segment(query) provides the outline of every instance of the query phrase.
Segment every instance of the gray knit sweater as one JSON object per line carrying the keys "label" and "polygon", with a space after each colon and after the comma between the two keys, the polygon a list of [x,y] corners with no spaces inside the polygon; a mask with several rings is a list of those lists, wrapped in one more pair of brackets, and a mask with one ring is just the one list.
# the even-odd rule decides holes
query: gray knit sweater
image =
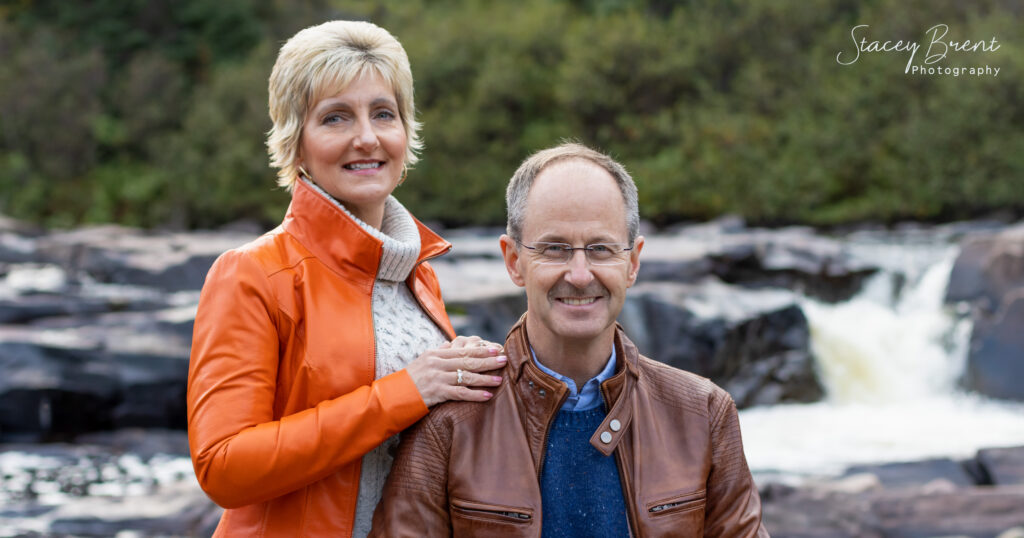
{"label": "gray knit sweater", "polygon": [[[316,191],[334,203],[365,230],[383,243],[383,249],[372,296],[373,321],[375,331],[376,379],[392,374],[403,368],[425,351],[435,348],[447,341],[446,337],[421,308],[404,281],[413,269],[420,252],[420,239],[417,227],[409,212],[393,197],[387,198],[381,230],[377,230],[356,217],[314,183],[308,182]],[[380,498],[384,483],[390,470],[398,440],[397,435],[386,440],[379,446],[365,455],[362,460],[359,492],[355,515],[353,536],[364,537],[370,532],[373,512]]]}

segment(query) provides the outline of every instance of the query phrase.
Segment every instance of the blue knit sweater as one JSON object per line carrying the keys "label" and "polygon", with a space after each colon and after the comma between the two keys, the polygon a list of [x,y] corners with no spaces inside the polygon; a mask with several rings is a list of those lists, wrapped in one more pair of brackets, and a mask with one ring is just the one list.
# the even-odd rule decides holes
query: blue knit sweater
{"label": "blue knit sweater", "polygon": [[603,456],[588,441],[607,415],[601,406],[587,411],[560,411],[550,429],[541,478],[543,520],[542,525],[542,537],[547,538],[578,537],[620,537],[629,535],[627,516],[615,456]]}

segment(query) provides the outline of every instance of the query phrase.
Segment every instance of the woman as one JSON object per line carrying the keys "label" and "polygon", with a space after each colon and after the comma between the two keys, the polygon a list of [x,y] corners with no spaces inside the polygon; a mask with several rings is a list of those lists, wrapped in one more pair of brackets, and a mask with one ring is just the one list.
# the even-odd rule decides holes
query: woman
{"label": "woman", "polygon": [[189,442],[198,481],[212,499],[226,508],[217,530],[217,536],[330,536],[365,535],[392,459],[388,453],[396,434],[425,415],[429,406],[449,399],[483,401],[492,395],[479,387],[498,386],[501,377],[477,373],[504,366],[500,347],[475,338],[456,337],[445,312],[435,274],[425,261],[449,251],[450,245],[414,219],[390,193],[401,183],[420,146],[414,114],[412,76],[404,49],[387,31],[368,23],[335,21],[302,30],[282,47],[269,81],[269,105],[273,125],[267,144],[281,184],[292,190],[292,202],[281,225],[253,242],[221,255],[206,278],[196,318],[188,384]]}

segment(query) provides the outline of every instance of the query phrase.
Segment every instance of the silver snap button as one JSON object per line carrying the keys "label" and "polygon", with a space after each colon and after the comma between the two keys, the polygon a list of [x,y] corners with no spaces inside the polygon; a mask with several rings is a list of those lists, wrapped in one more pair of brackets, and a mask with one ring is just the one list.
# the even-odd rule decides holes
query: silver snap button
{"label": "silver snap button", "polygon": [[612,441],[612,434],[606,431],[601,433],[600,438],[603,443],[608,444]]}
{"label": "silver snap button", "polygon": [[618,432],[621,428],[621,424],[619,420],[618,419],[614,419],[609,422],[610,429],[614,432]]}
{"label": "silver snap button", "polygon": [[543,397],[546,395],[546,391],[544,389],[540,389],[539,391],[539,395]]}

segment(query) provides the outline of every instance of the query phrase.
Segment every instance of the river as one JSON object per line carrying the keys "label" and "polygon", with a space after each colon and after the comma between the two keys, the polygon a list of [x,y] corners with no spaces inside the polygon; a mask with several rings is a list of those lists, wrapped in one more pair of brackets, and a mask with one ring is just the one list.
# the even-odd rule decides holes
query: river
{"label": "river", "polygon": [[944,238],[929,234],[854,234],[847,238],[849,250],[878,264],[884,269],[872,277],[858,295],[845,302],[830,305],[804,297],[800,303],[809,323],[817,370],[826,390],[826,398],[818,403],[765,406],[740,412],[746,455],[758,481],[775,480],[798,482],[804,477],[839,474],[849,465],[947,457],[964,459],[983,447],[1016,446],[1024,444],[1024,404],[995,400],[964,392],[958,385],[965,368],[971,329],[964,305],[944,305],[943,299],[953,262],[960,249]]}

